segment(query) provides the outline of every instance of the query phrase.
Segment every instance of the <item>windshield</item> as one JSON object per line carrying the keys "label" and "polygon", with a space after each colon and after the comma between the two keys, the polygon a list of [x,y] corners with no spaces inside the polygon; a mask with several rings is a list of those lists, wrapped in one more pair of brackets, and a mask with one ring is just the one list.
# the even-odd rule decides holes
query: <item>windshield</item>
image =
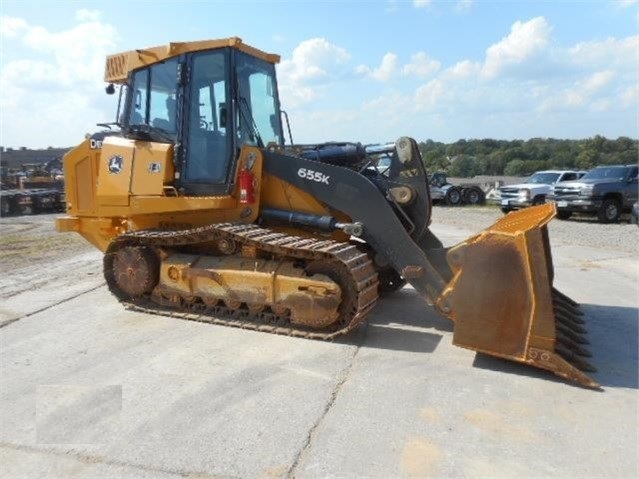
{"label": "windshield", "polygon": [[607,179],[613,181],[622,180],[626,178],[628,171],[627,167],[618,166],[620,167],[610,167],[596,168],[592,170],[582,177],[583,180],[594,179]]}
{"label": "windshield", "polygon": [[177,59],[171,59],[144,69],[139,70],[133,73],[132,87],[129,95],[128,114],[127,124],[131,127],[138,125],[148,125],[168,133],[175,134],[177,129],[176,104],[177,76]]}
{"label": "windshield", "polygon": [[247,143],[259,144],[260,139],[264,146],[271,142],[282,144],[282,130],[279,111],[279,101],[277,97],[277,91],[274,66],[270,63],[243,53],[238,52],[237,56],[238,108],[238,116],[237,120],[239,144]]}
{"label": "windshield", "polygon": [[525,183],[534,184],[552,184],[556,182],[560,175],[559,173],[534,173]]}

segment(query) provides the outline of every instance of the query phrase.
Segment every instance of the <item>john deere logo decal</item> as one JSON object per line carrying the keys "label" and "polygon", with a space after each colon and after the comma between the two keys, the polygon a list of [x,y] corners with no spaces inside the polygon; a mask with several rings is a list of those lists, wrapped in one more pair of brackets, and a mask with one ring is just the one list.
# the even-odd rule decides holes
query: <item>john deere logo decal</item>
{"label": "john deere logo decal", "polygon": [[109,159],[108,168],[109,172],[113,174],[118,174],[122,171],[124,159],[121,155],[114,155]]}

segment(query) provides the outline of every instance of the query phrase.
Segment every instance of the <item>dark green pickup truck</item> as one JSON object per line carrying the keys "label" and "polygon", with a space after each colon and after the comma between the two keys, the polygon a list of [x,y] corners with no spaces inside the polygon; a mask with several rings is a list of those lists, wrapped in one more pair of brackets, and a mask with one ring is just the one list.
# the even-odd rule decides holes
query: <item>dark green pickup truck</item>
{"label": "dark green pickup truck", "polygon": [[617,222],[623,212],[631,212],[633,204],[638,200],[639,194],[638,177],[639,165],[622,165],[600,166],[593,169],[580,179],[556,184],[552,190],[548,199],[556,203],[558,218],[567,219],[574,213],[596,215],[600,222],[607,223]]}

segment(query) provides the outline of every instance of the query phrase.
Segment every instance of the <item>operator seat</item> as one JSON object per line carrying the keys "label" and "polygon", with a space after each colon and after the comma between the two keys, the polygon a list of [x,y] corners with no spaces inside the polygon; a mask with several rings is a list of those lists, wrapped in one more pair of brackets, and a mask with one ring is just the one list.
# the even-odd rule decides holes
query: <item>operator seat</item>
{"label": "operator seat", "polygon": [[165,105],[166,103],[167,118],[163,118],[159,117],[152,120],[152,126],[163,130],[168,132],[175,133],[176,131],[176,100],[169,96],[166,100]]}
{"label": "operator seat", "polygon": [[190,125],[188,136],[188,157],[186,170],[187,178],[196,182],[217,183],[224,183],[226,179],[227,168],[230,160],[230,151],[227,145],[227,137],[219,132],[202,128],[202,126],[208,126],[205,122],[201,122],[199,116],[194,118]]}

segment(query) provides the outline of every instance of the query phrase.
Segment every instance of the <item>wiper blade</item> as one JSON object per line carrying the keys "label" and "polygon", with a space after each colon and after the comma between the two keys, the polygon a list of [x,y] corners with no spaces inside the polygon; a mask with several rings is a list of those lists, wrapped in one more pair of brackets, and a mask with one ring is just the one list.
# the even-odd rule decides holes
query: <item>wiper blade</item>
{"label": "wiper blade", "polygon": [[148,141],[157,141],[167,143],[173,143],[175,140],[173,136],[165,131],[165,130],[153,127],[147,124],[135,124],[129,126],[127,130],[128,135],[133,134],[137,140],[138,139]]}
{"label": "wiper blade", "polygon": [[108,128],[109,130],[113,129],[110,127],[115,126],[120,126],[118,122],[103,122],[101,123],[97,123],[96,125],[104,128]]}
{"label": "wiper blade", "polygon": [[[240,108],[239,108],[241,116],[249,130],[250,134],[256,138],[257,144],[260,148],[265,147],[254,119],[247,100],[244,96],[240,96]],[[244,109],[241,107],[244,106]]]}

